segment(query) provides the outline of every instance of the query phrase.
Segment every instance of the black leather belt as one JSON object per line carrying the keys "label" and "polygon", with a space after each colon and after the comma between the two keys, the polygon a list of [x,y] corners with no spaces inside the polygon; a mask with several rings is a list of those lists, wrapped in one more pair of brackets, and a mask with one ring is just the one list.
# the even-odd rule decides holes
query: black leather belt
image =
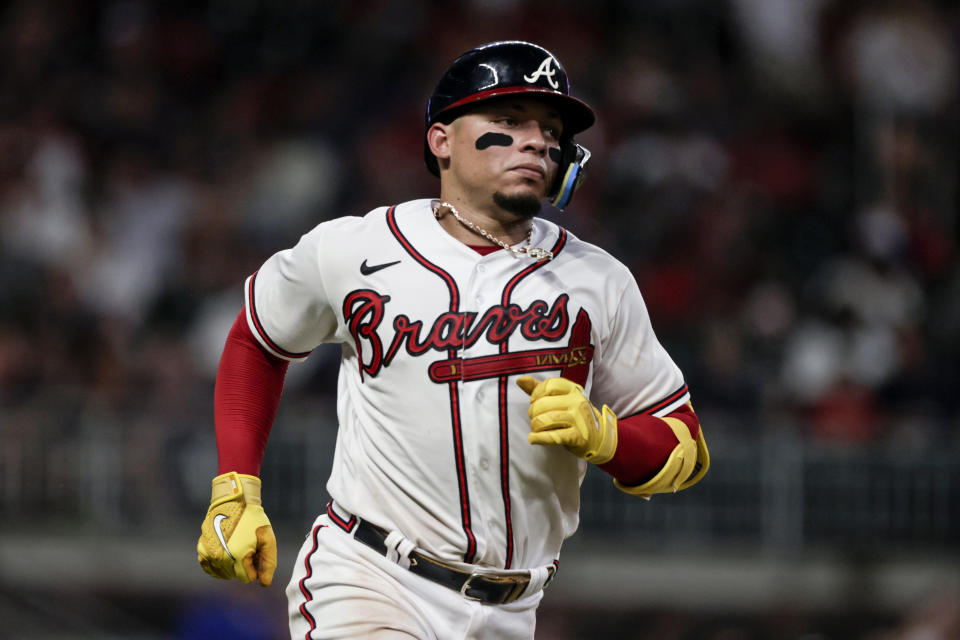
{"label": "black leather belt", "polygon": [[[409,570],[414,573],[459,593],[466,598],[488,604],[505,604],[517,600],[524,592],[530,581],[529,574],[506,575],[502,576],[469,573],[414,551],[409,554],[410,565]],[[355,517],[350,518],[351,522],[345,521],[335,513],[328,504],[328,513],[337,525],[349,533],[353,531],[354,538],[382,555],[388,555],[385,543],[388,533],[384,529]],[[547,582],[551,580],[555,571],[553,567],[549,567]]]}

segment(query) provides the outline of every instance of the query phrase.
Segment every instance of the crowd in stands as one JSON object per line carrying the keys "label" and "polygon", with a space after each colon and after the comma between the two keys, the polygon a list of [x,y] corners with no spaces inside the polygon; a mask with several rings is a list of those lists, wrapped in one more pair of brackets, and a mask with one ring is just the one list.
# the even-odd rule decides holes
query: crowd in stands
{"label": "crowd in stands", "polygon": [[[340,0],[281,2],[258,0],[15,0],[0,7],[0,513],[9,529],[51,504],[95,521],[167,519],[172,512],[198,526],[215,466],[211,401],[217,364],[226,333],[242,305],[242,283],[264,260],[321,221],[439,192],[421,160],[424,104],[439,75],[456,55],[485,41],[518,38],[543,44],[565,63],[577,95],[596,108],[598,124],[578,139],[593,152],[587,181],[565,213],[546,208],[543,215],[608,250],[633,269],[660,337],[683,370],[712,447],[768,435],[833,450],[882,448],[917,453],[960,449],[960,258],[958,251],[960,6],[945,0],[595,0]],[[313,429],[335,429],[336,350],[322,349],[289,372],[284,405],[317,408]],[[956,637],[955,596],[860,630],[875,639]],[[665,613],[648,637],[717,638],[771,637],[760,622],[705,627],[681,614]],[[571,619],[560,615],[544,622],[544,633],[576,635]],[[812,634],[818,627],[807,619],[790,626],[777,619],[776,626]],[[169,489],[180,481],[195,489],[190,505]],[[198,637],[196,621],[185,618],[181,637]]]}
{"label": "crowd in stands", "polygon": [[[242,281],[269,256],[322,220],[438,193],[438,183],[421,164],[423,108],[437,77],[457,54],[484,41],[518,37],[543,44],[565,62],[575,93],[596,108],[599,123],[579,140],[593,151],[588,179],[567,211],[543,214],[608,250],[632,268],[646,299],[656,331],[685,372],[695,406],[715,439],[784,431],[819,446],[958,447],[960,369],[960,261],[958,257],[958,9],[952,3],[759,0],[461,1],[202,2],[23,0],[6,4],[0,15],[0,443],[6,463],[38,446],[55,459],[72,455],[56,448],[92,425],[123,441],[131,466],[147,461],[169,443],[212,428],[212,387],[223,338],[242,304]],[[323,351],[291,376],[286,395],[335,400],[336,355]]]}

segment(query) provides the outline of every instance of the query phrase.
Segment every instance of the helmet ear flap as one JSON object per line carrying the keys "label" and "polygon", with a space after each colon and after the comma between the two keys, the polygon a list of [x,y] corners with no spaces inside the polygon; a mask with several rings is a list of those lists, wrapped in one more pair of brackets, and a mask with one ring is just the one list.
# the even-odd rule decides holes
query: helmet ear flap
{"label": "helmet ear flap", "polygon": [[559,164],[557,175],[548,197],[551,205],[562,211],[568,204],[574,193],[581,185],[585,177],[585,167],[591,156],[589,150],[569,138],[561,143],[561,160]]}

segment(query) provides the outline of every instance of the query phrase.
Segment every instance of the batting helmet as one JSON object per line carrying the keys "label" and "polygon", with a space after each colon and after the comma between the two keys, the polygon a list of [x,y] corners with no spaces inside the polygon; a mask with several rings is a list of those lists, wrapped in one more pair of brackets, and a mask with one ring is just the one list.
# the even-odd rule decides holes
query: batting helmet
{"label": "batting helmet", "polygon": [[[561,141],[561,161],[557,176],[547,195],[553,205],[563,209],[583,180],[583,169],[591,153],[573,141],[574,135],[592,126],[595,120],[594,112],[587,104],[572,96],[566,72],[555,56],[541,46],[521,41],[502,41],[485,44],[464,53],[457,57],[441,78],[427,104],[425,119],[425,132],[436,122],[452,122],[455,118],[484,101],[514,95],[537,96],[552,103],[560,113],[564,123]],[[424,158],[429,171],[439,177],[439,164],[424,140]]]}

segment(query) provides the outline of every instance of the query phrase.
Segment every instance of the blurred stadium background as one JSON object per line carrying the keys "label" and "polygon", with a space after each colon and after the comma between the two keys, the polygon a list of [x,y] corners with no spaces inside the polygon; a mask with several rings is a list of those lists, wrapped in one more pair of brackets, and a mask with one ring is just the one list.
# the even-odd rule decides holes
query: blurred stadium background
{"label": "blurred stadium background", "polygon": [[960,261],[958,257],[958,4],[944,1],[739,0],[461,1],[401,0],[268,2],[264,0],[148,1],[23,0],[0,10],[0,638],[282,638],[286,633],[282,588],[303,534],[326,499],[324,487],[335,436],[335,352],[322,349],[292,369],[263,470],[267,508],[281,541],[280,583],[267,590],[213,581],[196,566],[194,547],[216,465],[212,423],[212,385],[223,338],[242,301],[241,281],[267,257],[322,220],[437,192],[421,161],[422,110],[433,83],[455,55],[483,41],[521,37],[547,46],[567,65],[577,94],[596,106],[600,122],[581,139],[595,153],[588,181],[568,212],[544,214],[608,249],[632,268],[646,296],[655,328],[686,374],[715,459],[707,479],[689,492],[646,502],[618,493],[601,473],[589,473],[583,490],[582,530],[565,546],[561,570],[541,609],[538,639],[960,639]]}

